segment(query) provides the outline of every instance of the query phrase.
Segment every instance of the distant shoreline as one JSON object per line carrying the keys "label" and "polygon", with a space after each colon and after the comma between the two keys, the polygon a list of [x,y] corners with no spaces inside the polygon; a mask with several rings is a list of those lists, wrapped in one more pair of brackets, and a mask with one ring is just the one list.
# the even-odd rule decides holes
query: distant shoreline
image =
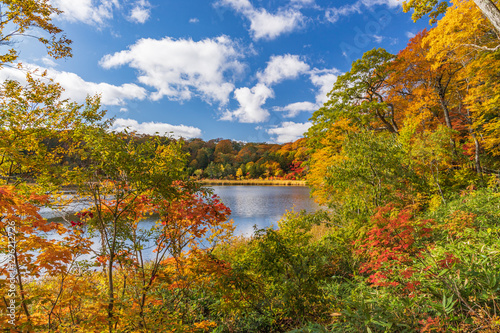
{"label": "distant shoreline", "polygon": [[259,179],[237,180],[229,180],[207,179],[203,179],[198,181],[205,185],[225,186],[232,185],[239,185],[270,186],[306,186],[306,181],[302,180],[263,180]]}

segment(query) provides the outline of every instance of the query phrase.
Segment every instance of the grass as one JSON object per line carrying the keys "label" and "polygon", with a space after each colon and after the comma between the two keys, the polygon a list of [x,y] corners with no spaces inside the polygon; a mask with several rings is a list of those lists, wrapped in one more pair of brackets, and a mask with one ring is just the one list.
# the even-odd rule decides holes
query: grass
{"label": "grass", "polygon": [[259,179],[237,180],[227,180],[207,179],[203,179],[198,181],[205,185],[224,185],[222,186],[231,185],[253,185],[284,186],[306,186],[306,182],[302,180],[265,180]]}

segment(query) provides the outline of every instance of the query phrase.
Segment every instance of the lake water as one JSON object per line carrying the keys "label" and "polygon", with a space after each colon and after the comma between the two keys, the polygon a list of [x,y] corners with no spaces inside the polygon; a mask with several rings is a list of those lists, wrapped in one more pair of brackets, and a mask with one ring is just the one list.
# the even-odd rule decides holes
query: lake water
{"label": "lake water", "polygon": [[[320,208],[309,196],[309,188],[304,186],[212,186],[215,194],[219,195],[223,203],[230,208],[232,212],[229,218],[234,220],[235,230],[235,235],[251,236],[254,231],[254,225],[258,228],[265,228],[271,226],[277,226],[277,222],[287,210],[295,209],[296,212],[304,209],[309,212],[314,212]],[[46,218],[52,221],[62,222],[61,214],[66,214],[70,211],[73,211],[86,208],[87,204],[81,202],[76,203],[65,212],[58,212],[47,209],[42,209],[41,214]],[[147,261],[150,257],[155,246],[154,242],[148,242],[148,244],[144,244],[145,248],[144,255]],[[145,230],[149,229],[155,224],[155,220],[151,219],[139,223],[139,228]],[[93,249],[98,251],[100,238],[96,236],[92,238],[94,244]],[[60,237],[56,232],[47,236],[50,238],[60,239]],[[91,258],[89,254],[85,259]]]}
{"label": "lake water", "polygon": [[309,212],[315,212],[319,207],[310,197],[310,191],[308,187],[302,186],[213,186],[214,192],[219,195],[224,204],[230,208],[232,212],[230,218],[234,220],[236,235],[244,235],[249,236],[253,234],[255,224],[258,228],[264,228],[272,225],[277,226],[276,222],[280,219],[285,212],[293,208],[297,211],[304,209]]}

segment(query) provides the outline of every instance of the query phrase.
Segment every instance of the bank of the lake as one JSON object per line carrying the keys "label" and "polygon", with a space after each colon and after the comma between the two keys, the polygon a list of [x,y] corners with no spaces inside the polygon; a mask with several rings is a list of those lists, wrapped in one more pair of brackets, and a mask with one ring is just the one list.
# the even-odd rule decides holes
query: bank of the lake
{"label": "bank of the lake", "polygon": [[213,186],[235,186],[239,185],[248,186],[306,186],[306,181],[302,180],[278,180],[258,179],[236,180],[230,180],[208,179],[202,179],[198,181],[204,185]]}

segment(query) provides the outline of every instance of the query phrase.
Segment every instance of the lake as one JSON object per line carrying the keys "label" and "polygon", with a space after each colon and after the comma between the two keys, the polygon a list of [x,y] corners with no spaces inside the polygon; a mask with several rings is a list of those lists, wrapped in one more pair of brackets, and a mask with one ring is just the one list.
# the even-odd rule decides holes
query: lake
{"label": "lake", "polygon": [[[223,203],[230,208],[232,212],[229,218],[234,220],[235,230],[235,235],[251,236],[254,231],[254,225],[258,228],[265,228],[273,225],[277,227],[277,222],[287,210],[294,208],[297,212],[304,209],[309,212],[314,212],[320,208],[309,196],[310,191],[308,187],[302,186],[237,186],[211,186],[216,194],[220,197]],[[63,221],[59,216],[63,212],[56,212],[49,209],[42,209],[40,214],[52,221]],[[155,219],[149,219],[139,223],[139,228],[144,229],[150,229],[155,223]],[[145,260],[149,259],[155,244],[153,242],[145,244]],[[85,208],[86,204],[81,202],[74,205],[67,210],[72,211]],[[92,240],[94,241],[94,250],[98,250],[99,244],[99,237],[95,236]],[[60,239],[60,236],[55,232],[47,236],[50,238]],[[90,259],[90,255],[85,257]]]}
{"label": "lake", "polygon": [[224,204],[230,208],[232,212],[230,218],[234,220],[235,228],[235,234],[248,236],[252,235],[254,230],[253,226],[255,225],[259,228],[264,228],[272,225],[277,226],[276,222],[281,218],[284,213],[294,207],[297,212],[303,209],[309,212],[317,211],[319,207],[310,197],[310,191],[308,187],[302,186],[212,186],[216,194],[219,195]]}

